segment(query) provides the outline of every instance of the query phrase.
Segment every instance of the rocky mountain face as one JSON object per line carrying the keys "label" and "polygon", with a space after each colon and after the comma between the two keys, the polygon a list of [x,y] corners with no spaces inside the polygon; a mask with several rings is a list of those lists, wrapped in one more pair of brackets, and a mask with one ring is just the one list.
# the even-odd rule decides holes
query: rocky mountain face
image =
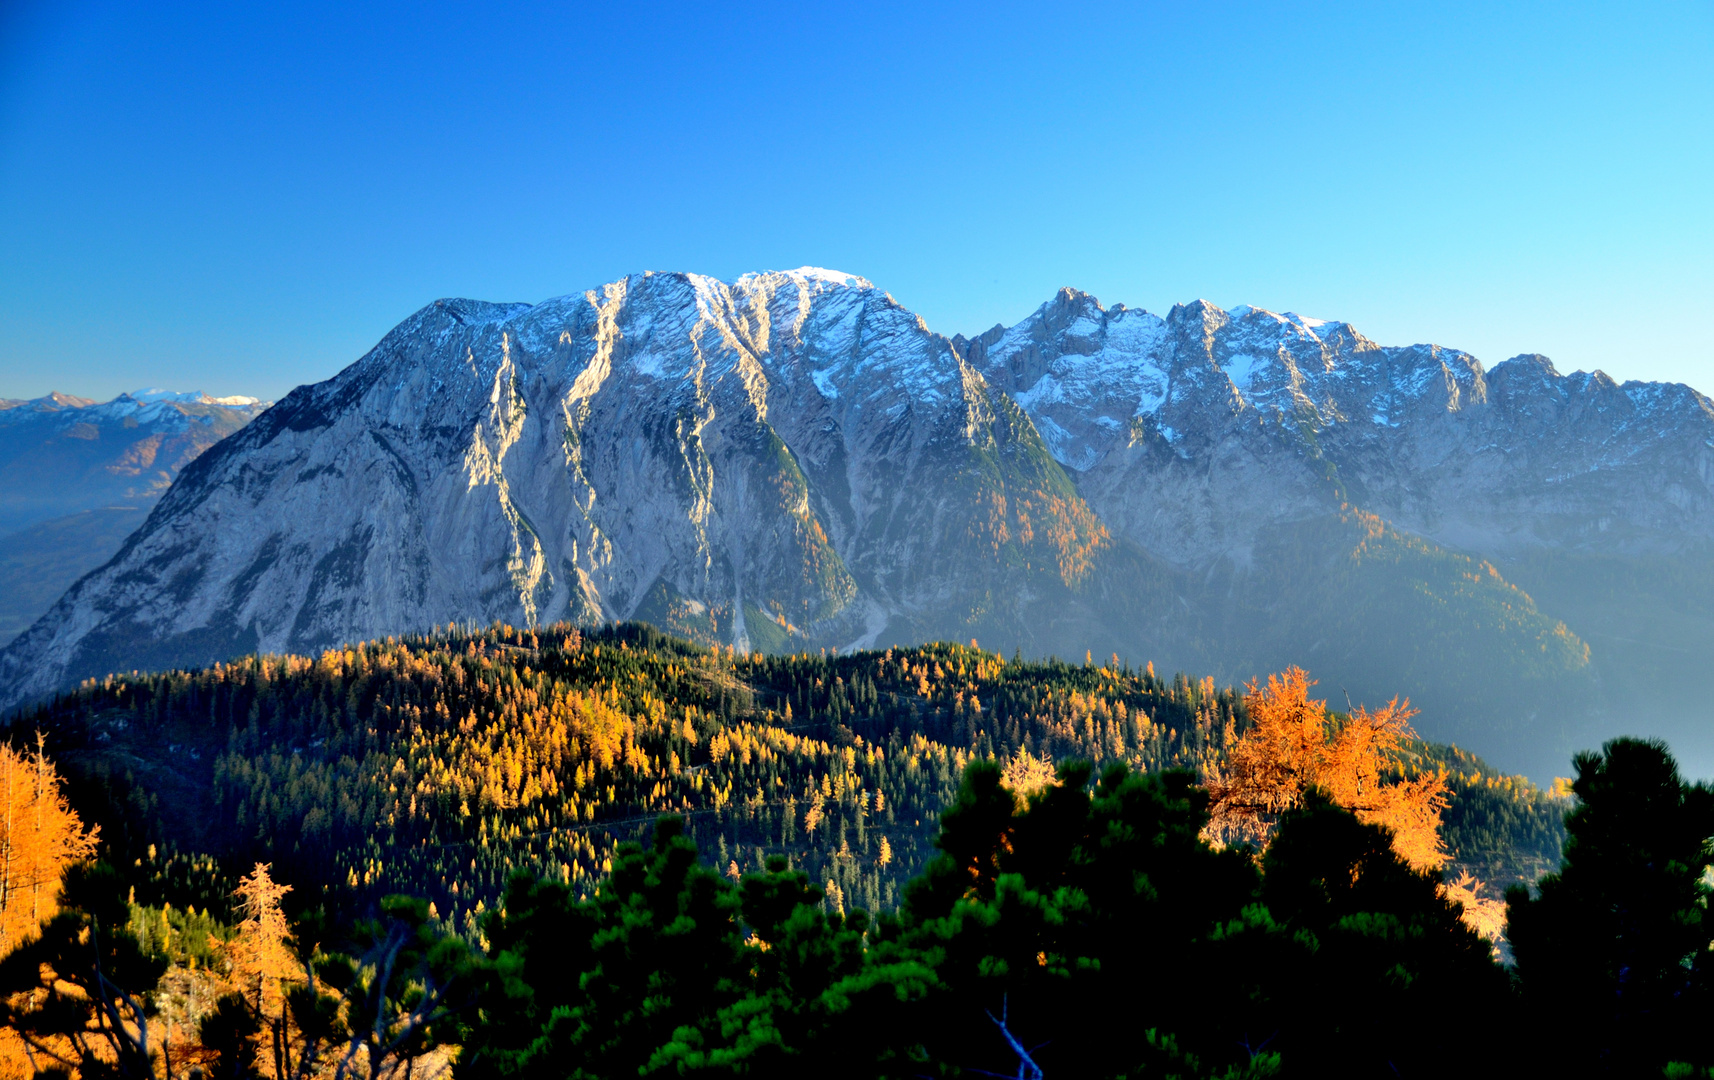
{"label": "rocky mountain face", "polygon": [[1333,499],[1361,506],[1401,528],[1452,547],[1499,559],[1547,548],[1633,555],[1686,552],[1714,539],[1714,402],[1685,385],[1616,382],[1601,373],[1561,376],[1545,356],[1518,356],[1488,371],[1471,355],[1434,346],[1379,347],[1348,325],[1244,308],[1226,312],[1204,302],[1175,307],[1166,318],[1117,306],[1107,311],[1088,295],[1065,290],[1025,321],[959,344],[970,362],[1032,415],[1058,462],[1074,472],[1093,509],[1117,531],[1176,564],[1199,570],[1221,561],[1246,566],[1259,528],[1323,511]]}
{"label": "rocky mountain face", "polygon": [[113,561],[83,580],[0,656],[0,700],[9,706],[113,669],[207,662],[254,649],[301,651],[455,621],[537,623],[635,618],[738,649],[848,648],[945,637],[1082,659],[1087,651],[1238,679],[1295,661],[1362,701],[1406,692],[1424,706],[1421,728],[1540,772],[1607,721],[1600,648],[1506,577],[1546,559],[1545,581],[1576,559],[1695,561],[1714,533],[1714,406],[1690,388],[1558,375],[1542,357],[1518,357],[1487,371],[1470,355],[1436,347],[1381,348],[1347,325],[1196,302],[1159,317],[1065,290],[1024,322],[970,339],[943,337],[861,278],[809,268],[721,282],[693,275],[645,274],[530,307],[446,299],[421,310],[335,379],[300,389],[191,464]]}
{"label": "rocky mountain face", "polygon": [[253,398],[221,398],[151,389],[136,391],[103,403],[58,393],[34,400],[0,399],[0,641],[8,640],[34,622],[79,577],[110,559],[184,466],[222,438],[245,425],[268,405]]}

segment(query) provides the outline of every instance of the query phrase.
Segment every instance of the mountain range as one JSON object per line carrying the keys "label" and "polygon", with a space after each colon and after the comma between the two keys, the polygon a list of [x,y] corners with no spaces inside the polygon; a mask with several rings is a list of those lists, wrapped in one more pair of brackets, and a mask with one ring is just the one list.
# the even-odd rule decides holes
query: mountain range
{"label": "mountain range", "polygon": [[1714,772],[1714,732],[1693,668],[1714,644],[1714,403],[1689,387],[1558,373],[1544,356],[1519,356],[1486,370],[1472,355],[1436,346],[1381,347],[1347,324],[1197,301],[1160,316],[1065,289],[1022,322],[968,338],[943,336],[861,277],[810,268],[723,281],[689,274],[642,274],[536,305],[440,300],[420,310],[334,379],[300,388],[189,464],[113,559],[81,580],[0,655],[0,704],[8,708],[109,670],[203,664],[254,650],[311,652],[340,643],[456,623],[642,620],[702,641],[773,653],[968,639],[1011,653],[1122,657],[1239,680],[1297,662],[1356,703],[1410,695],[1425,736],[1465,743],[1504,766],[1551,776],[1574,748],[1620,730],[1669,736],[1692,771]]}
{"label": "mountain range", "polygon": [[0,642],[5,642],[37,620],[72,583],[111,558],[187,462],[258,415],[268,404],[249,397],[211,397],[199,392],[181,393],[151,388],[134,391],[103,403],[56,392],[33,400],[0,399]]}

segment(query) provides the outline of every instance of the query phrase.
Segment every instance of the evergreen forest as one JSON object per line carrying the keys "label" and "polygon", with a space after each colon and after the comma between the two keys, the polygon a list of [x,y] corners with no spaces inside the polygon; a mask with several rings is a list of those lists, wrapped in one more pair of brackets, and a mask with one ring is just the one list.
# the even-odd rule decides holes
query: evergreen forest
{"label": "evergreen forest", "polygon": [[[1621,740],[1577,758],[1577,776],[1545,791],[1460,749],[1417,740],[1408,703],[1329,710],[1303,671],[1238,689],[1108,659],[1038,662],[948,643],[872,652],[775,656],[698,646],[637,623],[596,628],[457,627],[306,656],[254,656],[211,668],[95,680],[10,720],[5,751],[8,821],[0,852],[0,1071],[10,1076],[392,1077],[842,1076],[1182,1077],[1504,1075],[1547,1068],[1621,1076],[1698,1075],[1714,1062],[1694,1018],[1710,1015],[1709,851],[1714,795],[1683,780],[1659,744]],[[14,806],[50,824],[19,832]]]}

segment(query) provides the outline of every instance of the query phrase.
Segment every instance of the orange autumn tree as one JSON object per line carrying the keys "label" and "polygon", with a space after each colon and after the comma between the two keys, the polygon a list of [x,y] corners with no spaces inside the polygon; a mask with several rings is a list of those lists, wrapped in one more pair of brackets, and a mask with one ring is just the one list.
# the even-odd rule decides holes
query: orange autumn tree
{"label": "orange autumn tree", "polygon": [[292,887],[272,880],[270,864],[256,862],[251,873],[241,878],[234,893],[234,911],[238,918],[235,935],[227,942],[212,941],[226,953],[231,965],[231,981],[265,1031],[256,1033],[257,1049],[268,1049],[270,1042],[275,1077],[287,1075],[290,1037],[286,1001],[286,984],[299,978],[299,963],[292,945],[291,926],[280,904]]}
{"label": "orange autumn tree", "polygon": [[1268,677],[1265,688],[1252,679],[1244,695],[1252,726],[1232,745],[1224,768],[1215,768],[1206,779],[1211,798],[1211,818],[1205,835],[1215,843],[1249,842],[1265,847],[1281,814],[1300,805],[1307,790],[1318,787],[1364,822],[1392,830],[1394,851],[1419,870],[1439,870],[1447,858],[1440,835],[1440,818],[1448,798],[1444,779],[1438,772],[1388,780],[1384,779],[1414,733],[1408,720],[1417,713],[1397,697],[1374,712],[1360,706],[1342,723],[1329,714],[1324,701],[1310,699],[1309,690],[1315,683],[1302,668],[1293,667]]}
{"label": "orange autumn tree", "polygon": [[256,862],[251,873],[241,878],[234,895],[234,909],[239,918],[234,939],[224,944],[232,965],[232,979],[238,989],[264,1017],[277,1017],[284,994],[283,983],[298,975],[298,960],[291,946],[291,926],[279,903],[292,887],[274,881],[271,876],[271,864]]}
{"label": "orange autumn tree", "polygon": [[33,753],[22,752],[0,742],[0,957],[34,935],[41,922],[56,913],[61,874],[68,865],[90,857],[96,849],[97,829],[87,831],[60,791],[60,778],[45,754],[41,735]]}

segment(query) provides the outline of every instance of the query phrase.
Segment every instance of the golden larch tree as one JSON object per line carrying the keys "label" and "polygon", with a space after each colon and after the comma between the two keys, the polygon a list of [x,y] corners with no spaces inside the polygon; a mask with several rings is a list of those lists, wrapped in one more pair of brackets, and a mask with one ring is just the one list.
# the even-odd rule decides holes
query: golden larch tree
{"label": "golden larch tree", "polygon": [[279,903],[292,887],[274,881],[270,875],[271,865],[257,862],[251,873],[241,879],[234,893],[236,913],[239,917],[236,934],[225,947],[232,966],[232,982],[264,1017],[279,1016],[284,981],[298,976],[298,964],[290,943],[291,927]]}
{"label": "golden larch tree", "polygon": [[273,881],[270,864],[257,862],[250,873],[242,878],[234,892],[234,910],[239,919],[234,937],[222,945],[231,966],[231,981],[259,1016],[270,1039],[276,1078],[286,1075],[287,1015],[285,1004],[285,983],[299,975],[298,963],[291,944],[291,927],[279,903],[292,887]]}
{"label": "golden larch tree", "polygon": [[1366,823],[1385,826],[1392,831],[1394,850],[1418,870],[1437,870],[1447,861],[1440,835],[1440,819],[1447,800],[1445,779],[1437,772],[1388,780],[1408,742],[1416,737],[1408,721],[1417,713],[1397,697],[1375,712],[1360,706],[1342,723],[1329,714],[1324,701],[1310,699],[1309,690],[1315,683],[1302,668],[1293,667],[1267,678],[1265,687],[1252,680],[1244,695],[1252,726],[1230,748],[1225,767],[1212,769],[1206,779],[1212,799],[1207,837],[1218,843],[1251,842],[1265,847],[1281,814],[1300,805],[1307,790],[1319,788]]}
{"label": "golden larch tree", "polygon": [[95,851],[98,829],[87,829],[62,794],[59,775],[45,753],[43,738],[39,734],[33,754],[0,743],[0,957],[33,935],[42,921],[56,914],[61,874],[68,865],[90,857]]}
{"label": "golden larch tree", "polygon": [[1465,868],[1456,879],[1445,883],[1441,891],[1447,899],[1460,905],[1462,921],[1490,942],[1498,942],[1505,936],[1507,909],[1505,901],[1481,895],[1485,885]]}
{"label": "golden larch tree", "polygon": [[1003,770],[1001,780],[1002,786],[1012,793],[1020,808],[1026,807],[1029,797],[1055,784],[1058,778],[1054,763],[1050,757],[1038,757],[1026,750],[1020,750],[1008,761]]}

